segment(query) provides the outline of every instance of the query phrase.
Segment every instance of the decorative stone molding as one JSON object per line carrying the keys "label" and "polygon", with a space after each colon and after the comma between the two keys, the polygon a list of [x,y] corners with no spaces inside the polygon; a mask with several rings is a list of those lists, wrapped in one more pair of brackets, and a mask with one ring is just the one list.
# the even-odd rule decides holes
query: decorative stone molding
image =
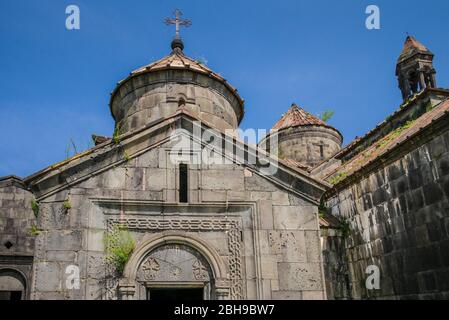
{"label": "decorative stone molding", "polygon": [[[114,224],[119,224],[128,229],[133,230],[143,230],[160,231],[160,233],[142,243],[134,252],[125,268],[123,276],[128,282],[136,280],[138,269],[149,252],[162,244],[176,243],[190,246],[203,255],[210,265],[215,279],[216,294],[219,299],[244,299],[244,293],[241,244],[240,234],[241,226],[241,221],[234,219],[198,219],[176,218],[171,219],[141,218],[123,218],[121,219],[107,219],[108,230],[111,230]],[[229,267],[226,266],[217,252],[207,243],[197,237],[185,234],[181,231],[225,231],[228,236],[229,258]],[[119,284],[119,292],[121,292],[121,284]],[[125,288],[125,294],[130,291]]]}
{"label": "decorative stone molding", "polygon": [[230,296],[232,300],[232,297],[230,287],[230,283],[228,279],[215,279],[215,288],[217,300],[227,300]]}
{"label": "decorative stone molding", "polygon": [[136,288],[135,289],[135,284],[130,283],[127,279],[124,279],[119,282],[118,289],[119,298],[122,300],[133,300],[135,294]]}

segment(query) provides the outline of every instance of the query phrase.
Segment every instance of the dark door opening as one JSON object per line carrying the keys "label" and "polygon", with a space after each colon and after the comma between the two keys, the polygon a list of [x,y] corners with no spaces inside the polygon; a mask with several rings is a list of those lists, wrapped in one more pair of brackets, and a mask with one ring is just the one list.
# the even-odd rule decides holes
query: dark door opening
{"label": "dark door opening", "polygon": [[22,298],[22,291],[0,291],[0,300],[7,300],[14,301],[21,300]]}
{"label": "dark door opening", "polygon": [[203,295],[203,288],[149,288],[147,291],[147,299],[154,301],[199,301],[204,300]]}

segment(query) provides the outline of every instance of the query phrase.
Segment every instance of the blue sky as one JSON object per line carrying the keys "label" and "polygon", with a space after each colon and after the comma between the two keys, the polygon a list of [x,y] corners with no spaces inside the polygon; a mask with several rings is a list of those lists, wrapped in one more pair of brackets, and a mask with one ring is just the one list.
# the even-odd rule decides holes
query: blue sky
{"label": "blue sky", "polygon": [[[449,0],[413,0],[378,1],[344,0],[213,1],[200,0],[166,1],[135,0],[125,1],[95,0],[74,1],[52,0],[2,0],[0,13],[0,129],[0,176],[14,174],[24,177],[65,158],[67,147],[72,139],[80,150],[89,147],[91,134],[112,135],[114,124],[108,108],[109,95],[118,81],[126,77],[130,71],[164,56],[170,52],[169,46],[174,30],[161,22],[179,7],[194,24],[183,32],[187,55],[207,60],[208,66],[222,75],[237,88],[246,102],[246,114],[241,128],[271,128],[294,101],[315,115],[328,108],[336,111],[330,123],[342,132],[347,144],[357,135],[363,135],[401,105],[401,98],[394,73],[396,60],[402,48],[406,32],[411,33],[434,52],[439,87],[449,87],[449,44],[447,37],[449,18]],[[65,8],[71,4],[79,5],[81,12],[81,31],[68,31],[65,27]],[[381,12],[381,30],[365,29],[365,8],[370,4],[379,5]]]}

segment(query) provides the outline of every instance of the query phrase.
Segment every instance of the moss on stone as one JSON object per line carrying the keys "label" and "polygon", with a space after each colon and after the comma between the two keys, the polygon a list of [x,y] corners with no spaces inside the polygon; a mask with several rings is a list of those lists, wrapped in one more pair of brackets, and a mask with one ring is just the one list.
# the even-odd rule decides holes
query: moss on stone
{"label": "moss on stone", "polygon": [[34,199],[32,199],[31,202],[31,207],[33,211],[35,217],[37,218],[39,214],[39,203]]}
{"label": "moss on stone", "polygon": [[340,172],[333,176],[329,181],[330,184],[335,185],[342,181],[348,176],[347,172]]}

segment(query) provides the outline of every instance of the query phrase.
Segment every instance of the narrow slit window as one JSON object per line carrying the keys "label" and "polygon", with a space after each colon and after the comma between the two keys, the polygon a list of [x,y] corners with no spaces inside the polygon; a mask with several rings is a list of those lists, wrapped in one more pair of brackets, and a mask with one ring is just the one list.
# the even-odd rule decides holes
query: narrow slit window
{"label": "narrow slit window", "polygon": [[179,167],[179,202],[182,203],[187,203],[188,201],[188,168],[187,164],[180,164]]}
{"label": "narrow slit window", "polygon": [[319,146],[320,150],[320,155],[321,159],[324,159],[324,145],[321,145]]}

